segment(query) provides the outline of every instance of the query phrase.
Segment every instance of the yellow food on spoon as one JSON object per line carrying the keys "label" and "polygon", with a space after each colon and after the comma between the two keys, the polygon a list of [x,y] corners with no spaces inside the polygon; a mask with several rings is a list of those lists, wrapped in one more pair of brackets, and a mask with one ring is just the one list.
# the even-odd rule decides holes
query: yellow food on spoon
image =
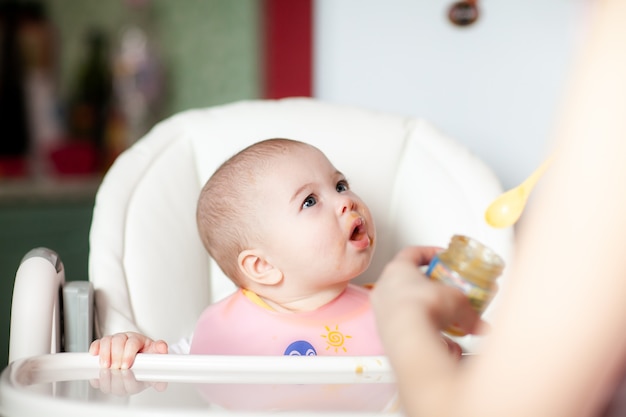
{"label": "yellow food on spoon", "polygon": [[518,186],[507,191],[498,197],[490,204],[485,213],[485,220],[491,226],[497,228],[504,228],[512,225],[518,221],[524,209],[529,196],[537,182],[544,173],[550,164],[552,158],[549,158],[525,180]]}

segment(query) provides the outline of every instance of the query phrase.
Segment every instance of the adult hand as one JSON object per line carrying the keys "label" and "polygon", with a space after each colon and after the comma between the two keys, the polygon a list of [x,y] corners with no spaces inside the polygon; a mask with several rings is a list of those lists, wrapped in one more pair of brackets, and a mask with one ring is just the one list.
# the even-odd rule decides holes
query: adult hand
{"label": "adult hand", "polygon": [[415,322],[419,320],[425,320],[429,323],[432,330],[439,332],[452,324],[467,333],[476,333],[482,323],[478,315],[471,306],[466,296],[459,290],[430,280],[425,276],[420,267],[428,265],[436,253],[443,249],[436,247],[414,246],[403,249],[387,265],[383,271],[372,292],[372,302],[377,318],[380,333],[384,343],[390,344],[403,339],[405,334],[417,329]]}

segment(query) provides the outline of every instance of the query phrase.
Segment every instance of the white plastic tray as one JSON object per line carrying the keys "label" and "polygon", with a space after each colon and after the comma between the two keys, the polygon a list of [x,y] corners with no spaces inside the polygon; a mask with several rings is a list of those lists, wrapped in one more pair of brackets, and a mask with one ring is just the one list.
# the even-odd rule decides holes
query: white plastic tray
{"label": "white plastic tray", "polygon": [[98,359],[86,353],[61,353],[16,360],[3,371],[0,381],[0,416],[9,417],[44,415],[48,417],[93,416],[121,417],[132,416],[226,416],[263,415],[277,413],[292,416],[340,416],[399,415],[392,372],[385,357],[324,357],[258,356],[138,355],[133,369],[126,371],[101,370],[98,365]]}

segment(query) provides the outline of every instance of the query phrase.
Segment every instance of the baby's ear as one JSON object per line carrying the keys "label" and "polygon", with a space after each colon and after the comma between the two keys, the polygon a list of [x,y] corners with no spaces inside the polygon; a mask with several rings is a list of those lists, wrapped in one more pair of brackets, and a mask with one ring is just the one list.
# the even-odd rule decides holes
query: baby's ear
{"label": "baby's ear", "polygon": [[256,250],[243,250],[238,257],[238,266],[245,277],[253,282],[263,285],[273,286],[279,284],[283,279],[283,272],[269,262]]}

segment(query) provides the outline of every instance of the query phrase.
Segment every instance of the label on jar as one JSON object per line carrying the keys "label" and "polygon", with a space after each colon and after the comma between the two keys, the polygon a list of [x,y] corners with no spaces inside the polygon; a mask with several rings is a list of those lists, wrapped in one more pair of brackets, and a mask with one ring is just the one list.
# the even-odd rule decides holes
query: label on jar
{"label": "label on jar", "polygon": [[468,298],[473,308],[480,314],[484,311],[491,300],[492,296],[492,292],[490,288],[483,288],[463,278],[460,274],[446,266],[437,255],[432,260],[426,272],[427,276],[446,285],[457,288],[463,292]]}

